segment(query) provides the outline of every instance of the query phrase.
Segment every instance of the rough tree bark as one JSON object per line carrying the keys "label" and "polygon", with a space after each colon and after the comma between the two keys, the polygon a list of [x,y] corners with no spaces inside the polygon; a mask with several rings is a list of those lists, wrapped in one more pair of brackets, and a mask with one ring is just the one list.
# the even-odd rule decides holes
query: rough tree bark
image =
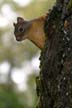
{"label": "rough tree bark", "polygon": [[72,0],[57,0],[56,3],[56,4],[53,8],[49,13],[47,16],[44,28],[45,29],[46,37],[47,37],[45,46],[42,52],[41,51],[41,55],[40,59],[41,61],[40,68],[40,74],[38,78],[37,79],[37,94],[39,97],[39,102],[37,108],[72,108]]}

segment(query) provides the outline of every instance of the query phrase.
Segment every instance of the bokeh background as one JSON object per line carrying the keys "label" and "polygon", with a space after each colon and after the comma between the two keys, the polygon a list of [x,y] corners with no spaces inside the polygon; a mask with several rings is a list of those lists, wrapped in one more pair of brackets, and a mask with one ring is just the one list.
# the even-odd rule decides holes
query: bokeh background
{"label": "bokeh background", "polygon": [[0,108],[33,108],[36,106],[38,99],[36,95],[36,88],[35,79],[36,77],[39,73],[39,68],[40,60],[39,62],[40,51],[34,44],[27,40],[26,40],[22,42],[17,42],[15,39],[14,35],[14,31],[13,22],[16,22],[17,17],[20,16],[28,20],[33,19],[45,14],[48,10],[49,8],[50,10],[55,2],[55,0],[0,0]]}

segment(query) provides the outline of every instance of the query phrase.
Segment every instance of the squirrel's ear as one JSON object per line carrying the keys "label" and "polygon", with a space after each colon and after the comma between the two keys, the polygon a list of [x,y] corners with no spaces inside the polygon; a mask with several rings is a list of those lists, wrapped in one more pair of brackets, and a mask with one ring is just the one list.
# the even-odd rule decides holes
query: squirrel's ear
{"label": "squirrel's ear", "polygon": [[21,23],[25,21],[24,20],[22,17],[17,17],[17,22]]}

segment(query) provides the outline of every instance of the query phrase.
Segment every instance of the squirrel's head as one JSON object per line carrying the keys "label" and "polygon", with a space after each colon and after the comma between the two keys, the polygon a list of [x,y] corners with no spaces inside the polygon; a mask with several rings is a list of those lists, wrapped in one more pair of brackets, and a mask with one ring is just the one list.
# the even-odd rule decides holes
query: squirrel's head
{"label": "squirrel's head", "polygon": [[30,27],[31,23],[29,21],[25,21],[23,18],[19,17],[17,19],[17,23],[12,24],[14,25],[14,33],[17,41],[21,41],[27,38],[27,34],[26,36],[27,32],[26,34],[27,31]]}

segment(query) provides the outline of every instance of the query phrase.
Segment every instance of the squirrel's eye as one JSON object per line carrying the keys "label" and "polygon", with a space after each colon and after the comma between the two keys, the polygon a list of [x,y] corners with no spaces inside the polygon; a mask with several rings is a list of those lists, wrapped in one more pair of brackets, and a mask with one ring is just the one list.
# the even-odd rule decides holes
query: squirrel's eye
{"label": "squirrel's eye", "polygon": [[19,27],[18,30],[20,32],[24,32],[24,28],[23,27]]}

